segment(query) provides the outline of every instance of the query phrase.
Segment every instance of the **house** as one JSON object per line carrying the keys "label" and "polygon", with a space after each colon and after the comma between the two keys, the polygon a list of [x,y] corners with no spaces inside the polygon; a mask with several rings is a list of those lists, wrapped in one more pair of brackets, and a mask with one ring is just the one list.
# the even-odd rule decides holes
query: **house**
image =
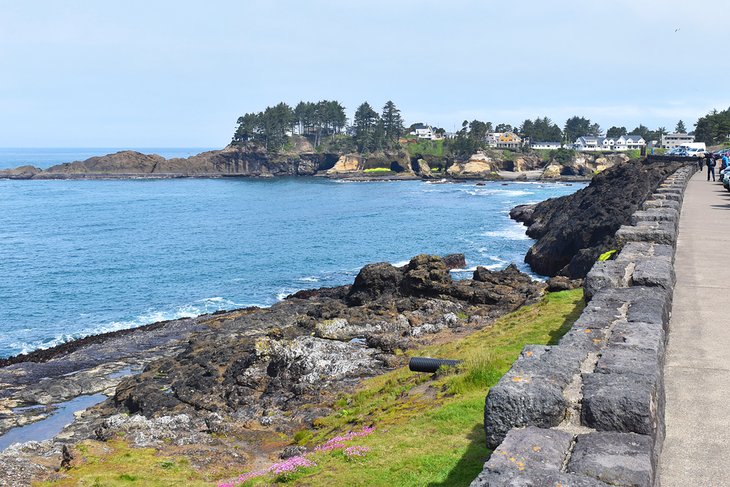
{"label": "house", "polygon": [[533,149],[558,149],[562,146],[562,142],[531,142],[529,146]]}
{"label": "house", "polygon": [[492,132],[487,134],[486,141],[488,147],[504,148],[509,149],[518,149],[522,144],[522,139],[516,134],[512,132]]}
{"label": "house", "polygon": [[573,148],[578,151],[589,151],[606,150],[604,147],[605,137],[587,136],[578,137],[573,145]]}
{"label": "house", "polygon": [[603,137],[591,136],[584,136],[578,137],[572,147],[578,151],[622,151],[640,149],[646,146],[645,140],[639,135],[634,134],[632,135],[625,135],[616,139]]}
{"label": "house", "polygon": [[409,134],[414,135],[419,139],[437,140],[442,138],[441,136],[435,133],[432,127],[427,125],[421,124],[415,124],[412,130]]}
{"label": "house", "polygon": [[662,135],[661,140],[661,147],[666,148],[671,148],[683,145],[690,143],[693,143],[695,139],[694,135],[690,135],[685,133],[673,133],[671,134]]}
{"label": "house", "polygon": [[630,134],[619,137],[615,142],[614,150],[633,150],[640,149],[646,146],[646,143],[642,136],[634,134],[632,135]]}

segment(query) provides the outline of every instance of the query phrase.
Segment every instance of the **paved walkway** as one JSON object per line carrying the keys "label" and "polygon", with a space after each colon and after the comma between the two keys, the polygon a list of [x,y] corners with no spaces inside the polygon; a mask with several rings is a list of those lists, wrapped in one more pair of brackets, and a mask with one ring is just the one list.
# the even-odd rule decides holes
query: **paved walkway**
{"label": "paved walkway", "polygon": [[674,296],[665,369],[666,405],[666,437],[660,461],[660,479],[662,487],[689,486],[730,486],[730,260],[730,195],[720,183],[706,182],[706,172],[697,174],[692,178],[685,193],[681,217],[675,264],[677,279]]}

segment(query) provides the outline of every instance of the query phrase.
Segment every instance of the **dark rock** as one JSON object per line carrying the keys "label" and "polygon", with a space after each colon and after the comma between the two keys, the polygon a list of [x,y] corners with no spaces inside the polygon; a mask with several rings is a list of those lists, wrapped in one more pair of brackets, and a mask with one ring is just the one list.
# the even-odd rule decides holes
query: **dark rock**
{"label": "dark rock", "polygon": [[654,377],[658,375],[660,371],[662,357],[655,350],[624,345],[618,345],[613,341],[602,353],[595,367],[594,373],[630,374],[647,375]]}
{"label": "dark rock", "polygon": [[280,459],[286,459],[302,455],[307,452],[307,448],[303,446],[289,446],[284,448],[279,456]]}
{"label": "dark rock", "polygon": [[347,297],[348,304],[357,305],[361,305],[366,302],[373,301],[383,296],[392,296],[400,289],[403,278],[403,272],[397,268],[388,263],[377,263],[367,265],[358,273]]}
{"label": "dark rock", "polygon": [[519,205],[511,209],[509,213],[510,217],[515,220],[524,223],[531,222],[533,213],[537,205],[535,204],[525,204],[523,205]]}
{"label": "dark rock", "polygon": [[673,264],[670,260],[657,257],[652,258],[647,258],[638,260],[632,275],[633,284],[639,286],[656,286],[668,290],[673,289],[676,282],[676,277]]}
{"label": "dark rock", "polygon": [[621,346],[633,347],[652,351],[654,355],[661,357],[664,355],[665,345],[665,333],[662,324],[620,321],[614,325],[609,342],[610,347]]}
{"label": "dark rock", "polygon": [[455,254],[449,254],[443,257],[443,261],[446,266],[448,270],[457,269],[462,269],[466,267],[466,262],[464,253],[457,253]]}
{"label": "dark rock", "polygon": [[553,199],[537,204],[532,212],[516,211],[513,215],[529,225],[527,232],[530,237],[538,239],[537,243],[532,246],[525,259],[536,273],[552,276],[559,274],[574,278],[584,277],[600,253],[617,247],[616,232],[621,226],[629,223],[632,215],[655,190],[662,181],[679,167],[678,163],[659,166],[641,161],[631,161],[607,169],[594,177],[589,186],[572,195]]}
{"label": "dark rock", "polygon": [[76,455],[74,453],[72,448],[64,444],[62,447],[62,454],[60,466],[60,469],[68,469],[72,467],[76,459]]}
{"label": "dark rock", "polygon": [[584,284],[584,293],[586,301],[592,299],[594,295],[604,288],[623,288],[629,285],[630,275],[628,271],[629,267],[633,268],[633,263],[616,260],[608,261],[596,262],[586,276]]}
{"label": "dark rock", "polygon": [[583,404],[581,415],[582,423],[600,431],[631,432],[653,436],[663,429],[663,399],[660,395],[659,385],[660,377],[635,374],[609,374],[596,373],[584,375]]}
{"label": "dark rock", "polygon": [[654,486],[655,471],[652,459],[652,439],[648,436],[631,433],[596,432],[578,436],[567,468],[568,472],[584,475],[604,482],[611,485],[622,486]]}
{"label": "dark rock", "polygon": [[549,348],[526,347],[512,367],[489,392],[485,401],[484,424],[488,448],[493,449],[500,443],[509,430],[515,427],[532,426],[547,428],[558,425],[565,417],[567,406],[563,391],[580,369],[580,365],[585,355],[584,351],[563,346]]}
{"label": "dark rock", "polygon": [[625,225],[620,227],[616,233],[616,238],[620,245],[629,242],[647,242],[675,246],[677,237],[677,231],[673,223],[661,221],[655,222],[641,222],[637,225],[633,226]]}
{"label": "dark rock", "polygon": [[681,211],[681,203],[677,201],[664,199],[651,198],[643,203],[642,206],[643,209],[648,210],[658,208],[669,208],[673,209],[677,211]]}
{"label": "dark rock", "polygon": [[626,301],[630,303],[627,312],[627,321],[632,322],[662,324],[665,328],[668,326],[671,309],[671,291],[663,289],[660,287],[643,287],[635,286],[631,288],[632,293],[631,298]]}
{"label": "dark rock", "polygon": [[401,289],[404,295],[436,297],[440,295],[448,294],[452,287],[453,282],[448,269],[443,260],[440,257],[423,254],[413,258],[405,268],[405,274],[401,283]]}
{"label": "dark rock", "polygon": [[580,487],[606,487],[607,484],[586,476],[561,471],[562,466],[570,451],[573,435],[563,431],[530,427],[520,429],[514,429],[509,432],[503,442],[492,454],[479,475],[470,485],[474,487],[531,486],[537,487],[558,485]]}
{"label": "dark rock", "polygon": [[575,289],[580,288],[583,284],[583,279],[571,279],[565,276],[557,276],[550,278],[547,282],[547,292],[556,292]]}

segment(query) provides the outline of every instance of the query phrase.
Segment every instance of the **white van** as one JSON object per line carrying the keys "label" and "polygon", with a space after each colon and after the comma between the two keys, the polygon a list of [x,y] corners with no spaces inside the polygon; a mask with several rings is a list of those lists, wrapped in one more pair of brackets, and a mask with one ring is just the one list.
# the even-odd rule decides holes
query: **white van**
{"label": "white van", "polygon": [[691,143],[687,143],[681,145],[686,148],[689,149],[697,149],[702,151],[705,152],[707,151],[706,144],[703,142],[695,142]]}

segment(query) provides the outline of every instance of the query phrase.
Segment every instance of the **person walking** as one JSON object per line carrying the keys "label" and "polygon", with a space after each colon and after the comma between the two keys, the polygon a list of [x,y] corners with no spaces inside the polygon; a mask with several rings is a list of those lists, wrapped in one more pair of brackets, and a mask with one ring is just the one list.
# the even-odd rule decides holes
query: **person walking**
{"label": "person walking", "polygon": [[708,170],[707,177],[707,181],[711,180],[710,179],[710,176],[712,176],[712,181],[715,181],[715,169],[716,163],[714,159],[714,157],[710,157],[707,161],[707,166]]}
{"label": "person walking", "polygon": [[[709,161],[713,158],[713,154],[710,152],[706,152],[704,156],[704,164],[709,166]],[[700,158],[698,158],[698,163],[699,169],[701,172],[703,164],[703,160]]]}

